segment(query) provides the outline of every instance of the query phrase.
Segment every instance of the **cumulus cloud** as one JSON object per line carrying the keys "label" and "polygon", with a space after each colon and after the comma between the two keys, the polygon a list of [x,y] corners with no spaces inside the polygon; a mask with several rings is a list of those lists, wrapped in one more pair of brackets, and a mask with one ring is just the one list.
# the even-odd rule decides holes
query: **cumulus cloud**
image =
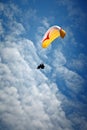
{"label": "cumulus cloud", "polygon": [[[61,107],[61,100],[57,100],[56,94],[58,91],[57,85],[52,82],[48,78],[43,72],[36,69],[37,65],[41,60],[39,56],[38,55],[37,50],[34,44],[31,40],[25,38],[21,38],[20,35],[25,30],[22,24],[18,22],[14,21],[14,22],[10,21],[9,26],[10,31],[9,31],[8,35],[5,36],[5,40],[0,43],[0,95],[0,119],[1,123],[0,124],[1,129],[7,129],[20,130],[18,129],[25,130],[29,129],[32,130],[38,130],[38,129],[42,130],[46,130],[50,129],[51,130],[56,129],[54,130],[61,129],[59,130],[66,129],[72,129],[71,124],[71,122],[66,118],[65,113]],[[7,7],[7,9],[9,13],[8,6],[3,4],[3,8]],[[44,21],[45,26],[47,27],[48,25],[46,21]],[[13,13],[10,17],[12,21],[13,19]]]}
{"label": "cumulus cloud", "polygon": [[[0,98],[1,103],[0,106],[0,119],[3,124],[8,128],[6,129],[11,129],[16,130],[23,129],[27,130],[28,129],[35,130],[40,129],[45,130],[49,130],[47,129],[53,130],[53,129],[57,130],[58,128],[62,130],[63,128],[71,129],[71,126],[69,121],[66,117],[64,112],[61,107],[61,101],[57,99],[56,94],[58,90],[56,84],[52,83],[50,83],[49,79],[41,72],[30,67],[28,62],[30,61],[31,62],[32,61],[32,57],[37,59],[37,55],[36,53],[36,57],[32,55],[35,48],[34,49],[34,45],[32,42],[28,42],[29,46],[33,46],[31,50],[31,60],[29,57],[28,61],[26,60],[24,56],[26,55],[26,49],[25,51],[26,46],[23,45],[23,41],[21,41],[22,43],[20,48],[23,50],[21,50],[18,48],[15,42],[15,46],[11,47],[6,47],[4,46],[1,50],[1,54],[0,73],[1,81]],[[53,93],[52,89],[56,90]],[[1,129],[3,129],[2,124],[1,125]],[[21,52],[23,53],[21,56]],[[22,47],[24,46],[25,48]]]}

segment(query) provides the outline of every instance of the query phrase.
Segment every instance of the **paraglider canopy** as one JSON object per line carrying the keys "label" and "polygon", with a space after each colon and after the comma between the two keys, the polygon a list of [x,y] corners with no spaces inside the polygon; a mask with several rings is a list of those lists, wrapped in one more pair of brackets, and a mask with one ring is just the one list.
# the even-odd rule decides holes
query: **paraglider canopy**
{"label": "paraglider canopy", "polygon": [[47,48],[55,39],[59,37],[64,38],[66,34],[65,29],[64,31],[61,27],[57,26],[52,26],[52,27],[48,29],[44,36],[42,40],[42,48]]}

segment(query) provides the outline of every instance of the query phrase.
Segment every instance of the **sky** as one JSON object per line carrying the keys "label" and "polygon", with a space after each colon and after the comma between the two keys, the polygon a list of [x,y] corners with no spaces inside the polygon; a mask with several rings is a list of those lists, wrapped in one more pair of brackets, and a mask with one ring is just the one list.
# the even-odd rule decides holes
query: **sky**
{"label": "sky", "polygon": [[[85,0],[49,0],[0,0],[0,130],[87,130],[87,73],[86,75],[87,69],[87,33],[86,34],[87,26],[87,4]],[[64,39],[60,38],[56,39],[46,50],[41,47],[41,41],[46,31],[53,25],[57,25],[62,27],[66,31],[66,35]],[[43,70],[38,70],[37,67],[40,63],[44,63],[45,67]]]}

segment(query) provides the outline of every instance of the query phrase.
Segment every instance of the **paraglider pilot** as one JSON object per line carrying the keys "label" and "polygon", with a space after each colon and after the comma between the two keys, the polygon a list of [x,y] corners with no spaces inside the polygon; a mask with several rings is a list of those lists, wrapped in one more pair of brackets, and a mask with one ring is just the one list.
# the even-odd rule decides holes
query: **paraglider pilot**
{"label": "paraglider pilot", "polygon": [[44,69],[45,65],[44,67],[44,64],[40,64],[37,68],[38,69]]}

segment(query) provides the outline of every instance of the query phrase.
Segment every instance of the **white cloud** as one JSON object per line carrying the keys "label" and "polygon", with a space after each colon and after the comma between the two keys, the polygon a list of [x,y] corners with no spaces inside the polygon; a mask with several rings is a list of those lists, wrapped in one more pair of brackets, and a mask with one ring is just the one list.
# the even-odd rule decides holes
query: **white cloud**
{"label": "white cloud", "polygon": [[4,31],[4,29],[2,25],[2,21],[0,19],[0,35],[2,35]]}
{"label": "white cloud", "polygon": [[54,59],[56,60],[53,60],[53,65],[54,67],[58,66],[62,66],[62,65],[66,64],[66,60],[62,52],[59,51],[58,53],[58,51],[57,49],[54,53],[53,58]]}
{"label": "white cloud", "polygon": [[7,19],[12,21],[16,19],[14,18],[19,14],[21,14],[21,10],[19,9],[18,9],[17,5],[13,4],[10,0],[8,3],[0,3],[0,6],[1,14],[3,14],[3,16],[7,18]]}
{"label": "white cloud", "polygon": [[52,63],[56,70],[56,72],[52,75],[55,77],[56,77],[58,72],[58,76],[62,78],[64,80],[67,87],[77,93],[82,89],[84,82],[84,80],[80,75],[73,71],[68,69],[69,68],[65,67],[67,61],[66,60],[66,59],[62,53],[60,52],[55,51],[54,54],[54,59],[56,59],[52,61],[54,62]]}
{"label": "white cloud", "polygon": [[82,71],[84,69],[86,69],[87,63],[87,59],[86,55],[85,55],[82,53],[80,53],[79,56],[74,59],[72,59],[71,63],[68,65],[71,66],[77,70]]}
{"label": "white cloud", "polygon": [[47,18],[45,18],[42,20],[42,24],[47,28],[49,28],[50,25]]}
{"label": "white cloud", "polygon": [[6,37],[7,41],[4,42],[3,46],[1,46],[0,51],[1,62],[0,65],[0,77],[1,81],[0,82],[1,86],[0,93],[0,119],[6,127],[9,127],[6,129],[20,130],[18,129],[25,130],[29,129],[34,130],[39,130],[37,129],[45,130],[49,130],[47,129],[53,130],[57,130],[59,127],[60,130],[65,129],[72,129],[71,124],[71,122],[67,119],[63,110],[61,107],[61,101],[57,99],[56,94],[58,91],[56,84],[53,84],[43,72],[36,69],[38,62],[39,64],[40,58],[37,53],[37,49],[35,47],[33,42],[27,39],[19,38],[14,37],[10,39],[11,36],[8,37],[10,38]]}
{"label": "white cloud", "polygon": [[17,23],[16,21],[14,22],[12,22],[10,26],[9,24],[9,28],[11,28],[11,32],[14,32],[12,33],[18,35],[24,32],[25,30],[22,24],[21,23]]}
{"label": "white cloud", "polygon": [[3,3],[0,3],[0,11],[4,11],[4,7]]}

